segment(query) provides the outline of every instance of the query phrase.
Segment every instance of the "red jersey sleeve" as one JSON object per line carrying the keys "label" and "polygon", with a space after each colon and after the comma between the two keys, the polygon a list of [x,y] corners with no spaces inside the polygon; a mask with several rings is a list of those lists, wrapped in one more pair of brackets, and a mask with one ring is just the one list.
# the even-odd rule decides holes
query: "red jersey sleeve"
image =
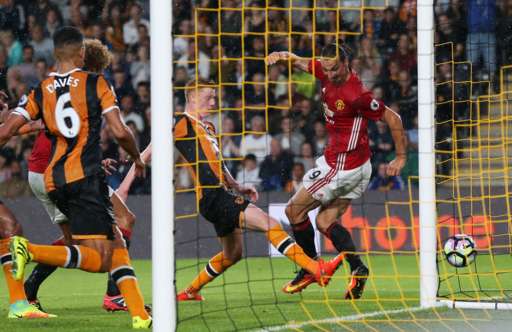
{"label": "red jersey sleeve", "polygon": [[327,78],[323,71],[320,61],[316,60],[310,60],[309,64],[308,65],[308,72],[315,76],[318,79],[322,81],[322,84]]}
{"label": "red jersey sleeve", "polygon": [[381,119],[383,115],[385,110],[385,106],[383,102],[375,99],[370,91],[365,92],[352,103],[352,107],[360,113],[364,117],[370,120],[377,121]]}

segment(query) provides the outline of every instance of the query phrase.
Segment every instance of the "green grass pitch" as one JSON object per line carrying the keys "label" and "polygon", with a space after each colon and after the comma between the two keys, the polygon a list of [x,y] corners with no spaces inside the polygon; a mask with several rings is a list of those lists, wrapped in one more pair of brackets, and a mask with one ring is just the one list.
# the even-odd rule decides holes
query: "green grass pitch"
{"label": "green grass pitch", "polygon": [[[287,324],[317,320],[316,324],[299,325],[293,330],[310,331],[493,331],[502,324],[506,327],[512,324],[512,315],[509,311],[465,310],[454,310],[442,309],[368,316],[362,320],[358,315],[417,306],[419,297],[416,256],[396,256],[392,258],[386,255],[365,257],[372,270],[372,275],[363,299],[356,302],[341,300],[347,280],[347,271],[342,267],[327,288],[320,288],[314,284],[301,294],[287,295],[280,291],[282,284],[294,275],[295,267],[284,258],[250,258],[240,262],[202,291],[206,301],[202,303],[180,303],[178,310],[178,331],[233,331],[270,329]],[[0,331],[130,331],[130,316],[125,313],[107,313],[100,307],[106,284],[105,275],[60,269],[41,287],[40,299],[48,311],[59,315],[57,319],[31,321],[7,320],[7,296],[4,282],[1,283]],[[177,289],[182,289],[204,265],[205,260],[178,260],[177,265]],[[135,261],[134,264],[146,301],[151,303],[151,266],[149,261]],[[482,268],[488,265],[483,255],[478,266]],[[328,321],[334,317],[346,317],[345,321]],[[400,273],[394,273],[396,268]]]}

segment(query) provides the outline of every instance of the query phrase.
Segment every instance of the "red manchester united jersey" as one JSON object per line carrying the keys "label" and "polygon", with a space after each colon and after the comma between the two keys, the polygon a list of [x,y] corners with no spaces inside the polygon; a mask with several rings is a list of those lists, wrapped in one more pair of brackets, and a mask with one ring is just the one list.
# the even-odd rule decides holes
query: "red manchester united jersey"
{"label": "red manchester united jersey", "polygon": [[45,134],[44,130],[39,132],[34,143],[30,157],[28,159],[28,168],[31,172],[43,174],[48,166],[51,155],[52,145],[50,140]]}
{"label": "red manchester united jersey", "polygon": [[[368,139],[368,120],[378,120],[382,117],[384,108],[382,107],[356,107],[354,103],[357,99],[366,94],[372,94],[363,85],[358,76],[353,72],[350,73],[347,81],[340,84],[335,84],[329,80],[326,74],[324,73],[320,62],[315,60],[309,63],[309,72],[321,81],[323,109],[328,135],[328,143],[325,149],[324,154],[326,160],[330,167],[340,170],[349,170],[360,166],[366,162],[371,156]],[[380,105],[375,100],[376,106]]]}

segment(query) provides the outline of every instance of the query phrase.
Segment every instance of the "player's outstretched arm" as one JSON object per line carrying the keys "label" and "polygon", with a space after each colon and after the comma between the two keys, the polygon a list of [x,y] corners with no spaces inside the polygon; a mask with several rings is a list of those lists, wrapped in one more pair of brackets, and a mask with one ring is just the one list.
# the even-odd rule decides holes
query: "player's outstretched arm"
{"label": "player's outstretched arm", "polygon": [[309,62],[310,60],[298,56],[293,53],[285,51],[281,51],[283,52],[273,52],[267,56],[267,63],[268,65],[272,65],[280,61],[286,61],[290,60],[291,61],[293,66],[304,71],[308,72]]}
{"label": "player's outstretched arm", "polygon": [[[123,201],[124,203],[127,200],[130,188],[134,181],[135,177],[135,165],[132,165],[130,169],[120,185],[116,192]],[[151,155],[152,147],[151,142],[141,154],[141,158],[145,164],[152,160],[151,159]]]}
{"label": "player's outstretched arm", "polygon": [[134,160],[135,168],[135,176],[143,176],[144,174],[145,163],[142,160],[138,149],[132,132],[126,125],[122,119],[118,108],[116,108],[111,110],[104,114],[104,116],[109,128],[119,144],[130,156]]}
{"label": "player's outstretched arm", "polygon": [[387,174],[390,176],[395,176],[399,175],[403,167],[405,166],[407,157],[407,144],[404,130],[400,115],[398,114],[388,107],[386,107],[382,118],[388,125],[391,132],[392,138],[394,142],[396,158],[390,162],[387,169]]}
{"label": "player's outstretched arm", "polygon": [[27,122],[26,118],[19,114],[15,113],[14,114],[10,114],[2,125],[0,125],[0,147],[4,146],[9,140],[12,136],[16,135],[20,127],[21,127]]}

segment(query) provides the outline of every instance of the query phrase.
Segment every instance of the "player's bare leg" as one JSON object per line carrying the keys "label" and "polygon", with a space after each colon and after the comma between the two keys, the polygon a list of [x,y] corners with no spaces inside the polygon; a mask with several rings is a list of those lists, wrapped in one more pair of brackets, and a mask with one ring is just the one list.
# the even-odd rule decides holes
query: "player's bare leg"
{"label": "player's bare leg", "polygon": [[362,295],[369,273],[368,269],[356,253],[356,249],[349,231],[338,222],[339,218],[344,214],[351,202],[351,199],[346,199],[338,198],[327,205],[321,207],[316,219],[317,227],[325,236],[331,240],[337,251],[343,254],[350,266],[351,272],[351,277],[345,295],[345,299],[359,299]]}
{"label": "player's bare leg", "polygon": [[[285,212],[290,222],[295,240],[303,249],[306,254],[313,259],[317,259],[318,254],[317,253],[314,240],[315,236],[315,231],[308,215],[308,213],[316,208],[321,204],[318,200],[314,199],[304,186],[301,186],[300,188],[289,201],[286,207]],[[300,269],[295,278],[283,286],[283,291],[286,293],[293,293],[300,292],[312,283],[315,282],[314,276],[309,273],[304,269]]]}
{"label": "player's bare leg", "polygon": [[208,263],[205,267],[186,288],[177,295],[177,301],[203,301],[204,299],[199,293],[201,289],[241,259],[243,248],[243,242],[242,231],[237,227],[233,232],[223,237],[220,237],[219,240],[222,246],[223,250],[210,259]]}
{"label": "player's bare leg", "polygon": [[10,237],[22,234],[22,228],[10,210],[0,202],[0,261],[2,265],[9,296],[10,310],[9,308],[8,318],[43,318],[56,317],[53,315],[49,315],[30,305],[27,300],[23,285],[23,281],[14,279],[12,273],[13,260],[9,248]]}
{"label": "player's bare leg", "polygon": [[25,264],[32,260],[41,263],[69,268],[76,268],[90,272],[110,272],[125,299],[131,315],[134,320],[146,320],[151,319],[145,308],[135,275],[130,263],[129,255],[117,226],[113,226],[115,239],[111,240],[98,238],[88,239],[75,239],[77,245],[67,246],[48,246],[31,244],[25,239],[18,236],[11,238],[10,249],[13,260],[13,274],[16,280],[22,280]]}
{"label": "player's bare leg", "polygon": [[[34,305],[39,309],[44,311],[44,310],[38,298],[38,292],[41,285],[57,268],[57,266],[48,265],[46,264],[38,263],[34,268],[31,273],[29,277],[25,280],[24,285],[25,292],[27,296],[27,300]],[[73,243],[71,231],[69,223],[66,221],[58,223],[59,228],[60,228],[63,235],[52,243],[52,245],[59,246],[71,246]]]}
{"label": "player's bare leg", "polygon": [[[136,217],[130,210],[121,197],[115,191],[110,198],[113,207],[114,217],[121,233],[127,249],[129,250],[132,232]],[[128,309],[119,289],[109,273],[108,278],[107,289],[103,299],[103,308],[108,311],[127,311]]]}
{"label": "player's bare leg", "polygon": [[318,282],[321,286],[327,285],[332,275],[341,263],[341,257],[339,256],[326,263],[321,260],[316,261],[307,255],[304,251],[301,246],[296,243],[283,229],[279,222],[270,216],[255,205],[250,204],[245,211],[241,226],[253,230],[265,232],[268,240],[280,253],[284,255],[314,276],[314,280]]}

